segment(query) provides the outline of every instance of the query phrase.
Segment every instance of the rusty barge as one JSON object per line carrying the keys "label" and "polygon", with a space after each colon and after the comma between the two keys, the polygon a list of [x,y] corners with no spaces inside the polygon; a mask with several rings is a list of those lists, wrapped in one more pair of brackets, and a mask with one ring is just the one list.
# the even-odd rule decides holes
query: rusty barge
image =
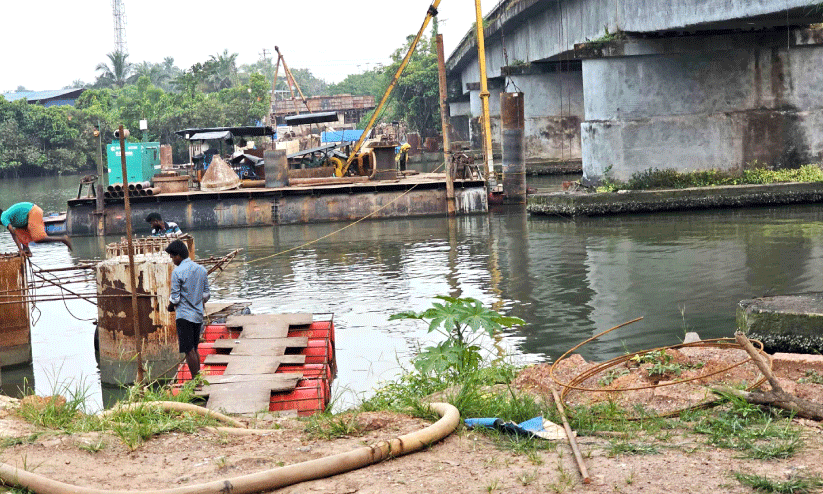
{"label": "rusty barge", "polygon": [[[130,202],[133,225],[142,224],[147,214],[156,211],[166,218],[176,222],[185,231],[232,227],[273,226],[291,224],[358,220],[367,216],[371,218],[393,218],[417,216],[447,215],[447,192],[445,176],[441,174],[420,174],[396,179],[344,184],[250,188],[221,191],[187,191],[148,196],[131,197]],[[94,196],[69,200],[66,218],[66,231],[71,236],[97,235],[99,214]],[[488,212],[488,200],[484,182],[480,180],[454,180],[455,210],[458,215]],[[126,232],[125,210],[123,198],[106,198],[103,216],[106,234],[122,234]]]}

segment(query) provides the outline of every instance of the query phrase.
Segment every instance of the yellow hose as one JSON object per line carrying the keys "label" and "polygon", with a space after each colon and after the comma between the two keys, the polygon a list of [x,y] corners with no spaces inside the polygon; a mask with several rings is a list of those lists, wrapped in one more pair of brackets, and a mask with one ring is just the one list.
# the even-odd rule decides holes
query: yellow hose
{"label": "yellow hose", "polygon": [[193,404],[181,402],[167,401],[150,401],[152,402],[135,403],[119,406],[100,413],[98,417],[103,418],[120,412],[149,407],[158,407],[167,411],[190,412],[206,416],[231,425],[236,428],[243,429],[247,429],[243,423],[225,415]]}
{"label": "yellow hose", "polygon": [[50,479],[0,462],[0,479],[4,484],[20,486],[38,494],[247,494],[280,488],[302,482],[334,475],[377,463],[389,457],[396,457],[423,449],[449,435],[458,426],[460,419],[459,411],[452,405],[447,403],[432,403],[428,406],[441,417],[437,422],[421,430],[369,446],[365,446],[351,451],[230,479],[218,480],[196,485],[156,490],[109,490],[77,486]]}

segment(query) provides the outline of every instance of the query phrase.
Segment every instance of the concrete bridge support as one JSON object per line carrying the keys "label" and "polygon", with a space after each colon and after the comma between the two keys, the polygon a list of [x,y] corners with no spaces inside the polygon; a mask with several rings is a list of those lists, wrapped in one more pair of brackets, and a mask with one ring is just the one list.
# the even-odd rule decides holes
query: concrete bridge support
{"label": "concrete bridge support", "polygon": [[[580,129],[584,114],[582,73],[579,62],[570,61],[547,64],[533,64],[505,67],[509,75],[490,78],[490,106],[493,148],[499,157],[502,141],[500,114],[500,93],[520,91],[524,93],[524,154],[528,173],[579,172],[581,168],[581,144]],[[452,138],[457,141],[470,141],[472,149],[482,149],[481,104],[477,83],[467,83],[467,97],[450,101],[450,113],[453,129]]]}
{"label": "concrete bridge support", "polygon": [[715,169],[734,171],[757,166],[794,167],[823,158],[823,80],[820,74],[820,62],[823,58],[823,32],[809,28],[756,32],[622,40],[596,45],[592,43],[578,45],[576,54],[582,58],[585,105],[585,120],[582,125],[582,152],[584,176],[592,181],[606,176],[626,181],[634,173],[649,169],[674,169],[680,171]]}

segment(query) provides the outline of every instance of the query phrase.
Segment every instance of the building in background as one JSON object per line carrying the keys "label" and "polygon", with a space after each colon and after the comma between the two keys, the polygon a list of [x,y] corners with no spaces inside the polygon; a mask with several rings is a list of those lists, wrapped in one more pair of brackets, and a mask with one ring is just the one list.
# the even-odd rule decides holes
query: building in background
{"label": "building in background", "polygon": [[67,105],[74,106],[76,101],[85,90],[84,88],[72,88],[70,89],[39,91],[22,91],[3,93],[2,96],[8,101],[15,101],[20,99],[24,99],[31,104],[41,104],[46,107]]}

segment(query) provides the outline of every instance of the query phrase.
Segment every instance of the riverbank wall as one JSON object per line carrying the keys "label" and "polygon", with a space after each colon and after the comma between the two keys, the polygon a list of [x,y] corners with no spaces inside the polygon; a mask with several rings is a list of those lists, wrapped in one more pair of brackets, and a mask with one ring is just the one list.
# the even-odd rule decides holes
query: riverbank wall
{"label": "riverbank wall", "polygon": [[595,193],[575,191],[534,194],[527,198],[527,209],[529,213],[536,215],[591,216],[721,208],[730,208],[823,202],[823,183],[781,183],[773,184],[740,185],[658,190],[622,190],[617,192]]}

